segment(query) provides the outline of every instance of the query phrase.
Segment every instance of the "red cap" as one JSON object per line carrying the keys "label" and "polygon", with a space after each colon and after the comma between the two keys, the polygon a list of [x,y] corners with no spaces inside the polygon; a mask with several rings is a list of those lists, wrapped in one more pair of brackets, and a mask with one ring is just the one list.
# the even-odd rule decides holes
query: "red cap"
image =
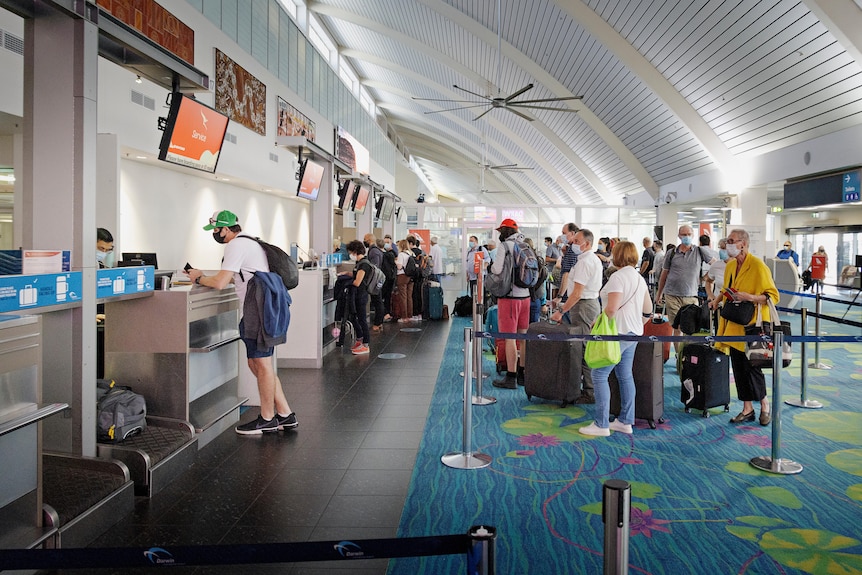
{"label": "red cap", "polygon": [[504,227],[512,228],[516,230],[518,229],[518,225],[514,220],[510,218],[505,218],[501,223],[500,227],[496,228],[497,231]]}

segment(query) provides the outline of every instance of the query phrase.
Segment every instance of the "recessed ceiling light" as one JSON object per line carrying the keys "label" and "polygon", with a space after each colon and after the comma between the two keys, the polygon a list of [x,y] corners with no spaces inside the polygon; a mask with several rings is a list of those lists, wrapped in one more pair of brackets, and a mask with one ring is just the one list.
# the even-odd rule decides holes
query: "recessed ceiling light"
{"label": "recessed ceiling light", "polygon": [[147,159],[147,156],[143,156],[139,155],[135,157],[138,159]]}

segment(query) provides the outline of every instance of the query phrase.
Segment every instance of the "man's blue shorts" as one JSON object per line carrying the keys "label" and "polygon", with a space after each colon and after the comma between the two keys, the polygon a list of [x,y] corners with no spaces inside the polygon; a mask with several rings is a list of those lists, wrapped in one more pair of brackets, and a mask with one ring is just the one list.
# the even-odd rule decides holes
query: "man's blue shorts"
{"label": "man's blue shorts", "polygon": [[257,344],[256,338],[242,338],[247,350],[247,358],[251,359],[259,358],[272,357],[275,347],[259,348]]}

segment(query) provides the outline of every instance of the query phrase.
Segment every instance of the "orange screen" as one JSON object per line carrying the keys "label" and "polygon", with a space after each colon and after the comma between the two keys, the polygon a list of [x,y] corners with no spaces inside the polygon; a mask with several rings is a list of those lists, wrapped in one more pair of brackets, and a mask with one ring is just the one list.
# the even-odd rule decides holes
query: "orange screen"
{"label": "orange screen", "polygon": [[228,122],[228,118],[212,109],[184,96],[178,94],[173,97],[182,97],[170,137],[170,141],[163,160],[212,173],[215,169]]}

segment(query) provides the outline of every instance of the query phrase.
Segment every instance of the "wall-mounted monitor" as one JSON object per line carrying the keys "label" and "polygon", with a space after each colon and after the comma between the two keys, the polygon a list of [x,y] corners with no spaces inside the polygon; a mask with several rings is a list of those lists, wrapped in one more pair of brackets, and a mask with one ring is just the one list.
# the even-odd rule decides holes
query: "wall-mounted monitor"
{"label": "wall-mounted monitor", "polygon": [[349,209],[352,203],[356,187],[352,180],[346,179],[340,185],[338,193],[338,202],[337,207],[340,209]]}
{"label": "wall-mounted monitor", "polygon": [[396,208],[395,213],[396,223],[401,223],[403,219],[404,215],[404,212],[403,207],[398,207]]}
{"label": "wall-mounted monitor", "polygon": [[351,208],[357,213],[364,214],[370,194],[370,189],[364,185],[358,187],[354,195],[354,199]]}
{"label": "wall-mounted monitor", "polygon": [[170,107],[159,149],[159,159],[167,162],[200,170],[211,173],[215,172],[229,120],[226,116],[188,96],[176,92],[172,94]]}
{"label": "wall-mounted monitor", "polygon": [[305,159],[301,167],[298,190],[296,196],[313,201],[317,200],[324,172],[324,166],[310,159]]}
{"label": "wall-mounted monitor", "polygon": [[395,207],[395,202],[394,198],[387,197],[385,202],[383,206],[382,213],[380,217],[383,221],[390,221],[392,217]]}

